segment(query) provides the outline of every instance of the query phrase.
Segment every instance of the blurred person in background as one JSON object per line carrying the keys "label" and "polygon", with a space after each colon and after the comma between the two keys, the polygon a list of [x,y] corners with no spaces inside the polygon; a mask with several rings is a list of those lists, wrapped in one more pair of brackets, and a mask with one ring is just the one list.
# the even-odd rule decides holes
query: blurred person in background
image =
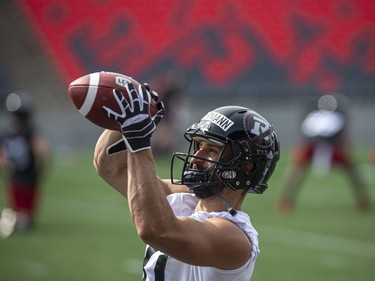
{"label": "blurred person in background", "polygon": [[338,166],[343,169],[351,184],[357,208],[364,212],[369,210],[371,206],[368,192],[363,178],[352,156],[352,148],[349,140],[348,131],[347,101],[345,96],[340,93],[334,93],[332,94],[322,95],[319,99],[313,110],[308,113],[301,125],[301,132],[304,137],[303,141],[297,144],[293,151],[291,170],[288,172],[286,181],[278,204],[278,208],[281,213],[290,213],[294,209],[298,193],[307,173],[312,168],[319,175],[327,175],[333,166]]}
{"label": "blurred person in background", "polygon": [[2,209],[0,220],[0,235],[4,237],[8,236],[15,230],[23,231],[32,229],[36,221],[36,215],[40,193],[40,189],[41,181],[47,165],[49,157],[49,150],[47,142],[37,131],[33,123],[33,111],[30,101],[27,96],[13,93],[6,98],[6,107],[9,113],[11,122],[8,130],[0,135],[0,175],[4,178],[5,188],[6,208]]}
{"label": "blurred person in background", "polygon": [[[106,108],[107,115],[121,125],[122,133],[109,130],[105,130],[98,140],[94,154],[94,166],[101,177],[127,199],[133,222],[140,237],[147,244],[145,254],[142,280],[149,281],[153,280],[228,281],[250,281],[259,251],[258,234],[251,223],[249,215],[242,211],[241,207],[247,193],[261,193],[267,189],[269,181],[280,155],[278,138],[272,126],[261,115],[250,109],[238,106],[225,106],[210,111],[199,121],[186,130],[185,137],[189,144],[188,153],[174,153],[171,166],[171,179],[163,180],[157,176],[152,150],[151,137],[164,113],[164,106],[159,102],[159,110],[153,118],[149,116],[150,92],[144,87],[136,88],[129,82],[126,94],[131,97],[128,103],[120,90],[114,92],[122,113]],[[119,151],[119,147],[126,150]]]}
{"label": "blurred person in background", "polygon": [[153,80],[153,89],[157,92],[160,99],[163,100],[164,105],[167,110],[162,122],[158,125],[158,130],[153,134],[152,145],[154,153],[159,156],[168,155],[174,152],[176,148],[180,145],[183,139],[179,136],[183,135],[182,128],[185,128],[186,121],[190,119],[186,116],[188,106],[182,94],[186,83],[186,79],[185,74],[181,71],[176,69],[172,69]]}

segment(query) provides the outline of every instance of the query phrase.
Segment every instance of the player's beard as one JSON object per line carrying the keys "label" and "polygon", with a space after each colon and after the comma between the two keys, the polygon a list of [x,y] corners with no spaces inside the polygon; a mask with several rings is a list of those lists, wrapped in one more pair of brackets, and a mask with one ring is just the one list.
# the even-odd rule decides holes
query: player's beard
{"label": "player's beard", "polygon": [[[221,192],[226,185],[223,182],[222,184],[218,183],[220,181],[214,173],[215,169],[214,165],[206,170],[213,169],[207,174],[210,174],[208,181],[212,181],[216,183],[210,184],[195,184],[197,185],[192,184],[190,188],[193,193],[200,199],[205,199],[217,196],[217,194]],[[203,170],[198,168],[194,164],[193,169],[198,170]]]}
{"label": "player's beard", "polygon": [[220,186],[216,184],[217,185],[204,185],[197,187],[193,189],[193,193],[200,199],[205,199],[210,198],[216,196],[216,192],[213,190],[216,189],[219,193],[223,190],[224,186]]}

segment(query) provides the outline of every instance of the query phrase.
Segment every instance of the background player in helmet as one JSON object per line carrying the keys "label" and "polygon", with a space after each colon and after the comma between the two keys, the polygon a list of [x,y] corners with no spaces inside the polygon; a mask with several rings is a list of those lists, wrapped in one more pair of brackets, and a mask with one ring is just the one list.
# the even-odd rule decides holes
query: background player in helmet
{"label": "background player in helmet", "polygon": [[289,173],[278,204],[279,210],[283,213],[288,213],[293,210],[298,192],[309,169],[310,165],[317,174],[324,175],[329,172],[332,166],[338,166],[342,168],[350,180],[358,209],[362,211],[367,211],[370,207],[370,202],[364,181],[351,155],[351,145],[349,141],[348,130],[347,102],[346,97],[338,93],[330,95],[324,95],[319,98],[317,103],[304,119],[301,125],[301,131],[304,137],[303,141],[297,144],[294,150],[292,167]]}
{"label": "background player in helmet", "polygon": [[28,230],[34,225],[40,192],[41,176],[45,170],[49,155],[47,143],[35,130],[33,122],[33,114],[30,102],[27,97],[12,93],[6,98],[6,106],[11,116],[11,123],[9,131],[0,136],[0,169],[4,177],[6,190],[7,206],[2,212],[0,223],[0,235],[7,236],[11,234],[14,228],[21,230]]}
{"label": "background player in helmet", "polygon": [[[120,91],[115,91],[122,113],[116,112],[109,108],[104,108],[109,117],[118,121],[122,128],[122,133],[105,130],[97,142],[94,158],[94,166],[101,177],[128,199],[129,208],[138,234],[147,245],[145,255],[143,274],[143,280],[212,280],[219,281],[250,280],[259,249],[257,232],[251,224],[249,216],[240,209],[246,193],[262,193],[267,187],[267,182],[273,171],[279,158],[279,142],[271,125],[260,115],[254,111],[244,107],[232,106],[221,107],[210,112],[187,130],[185,136],[190,144],[189,152],[173,154],[172,171],[178,170],[174,165],[181,167],[177,179],[169,180],[160,179],[157,175],[150,144],[150,137],[164,113],[164,106],[159,102],[159,112],[152,119],[148,113],[150,94],[144,86],[136,89],[129,83],[126,90],[132,98],[127,102]],[[127,150],[112,154],[114,148],[113,144],[124,142]]]}

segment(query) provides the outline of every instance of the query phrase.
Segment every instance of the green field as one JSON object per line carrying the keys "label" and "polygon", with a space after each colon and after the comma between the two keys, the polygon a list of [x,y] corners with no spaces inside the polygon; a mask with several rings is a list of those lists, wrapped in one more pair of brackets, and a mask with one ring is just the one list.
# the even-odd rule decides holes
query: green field
{"label": "green field", "polygon": [[[98,280],[125,281],[140,280],[144,247],[142,241],[137,237],[129,215],[126,201],[118,194],[107,186],[95,173],[91,163],[91,156],[86,154],[55,157],[54,164],[43,188],[43,193],[37,229],[30,233],[16,233],[7,239],[0,239],[0,281],[36,280],[67,281]],[[292,215],[286,216],[280,215],[276,209],[276,201],[279,195],[284,172],[289,163],[285,151],[276,172],[270,183],[270,188],[262,195],[249,195],[243,209],[250,213],[253,223],[259,232],[261,254],[257,262],[252,281],[275,280],[309,281],[324,280],[357,281],[374,280],[375,272],[375,210],[367,214],[362,214],[356,210],[350,187],[345,179],[339,171],[335,171],[328,177],[320,178],[310,174],[301,191],[296,211]],[[375,167],[366,166],[366,152],[357,154],[370,189],[371,197],[375,199]],[[169,160],[157,159],[159,166],[159,172],[162,177],[169,177]],[[4,202],[1,194],[0,207]]]}

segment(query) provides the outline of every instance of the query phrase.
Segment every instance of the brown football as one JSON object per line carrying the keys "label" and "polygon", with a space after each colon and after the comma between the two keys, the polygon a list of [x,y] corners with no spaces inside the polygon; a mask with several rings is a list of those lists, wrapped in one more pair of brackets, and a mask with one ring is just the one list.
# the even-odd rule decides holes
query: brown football
{"label": "brown football", "polygon": [[[113,89],[117,88],[122,92],[127,100],[128,100],[127,92],[124,86],[131,81],[137,90],[140,83],[128,76],[118,73],[101,71],[103,72],[97,72],[86,75],[79,78],[70,83],[68,90],[68,94],[74,105],[83,116],[93,123],[103,128],[120,131],[120,125],[115,121],[107,116],[103,110],[103,106],[106,106],[117,112],[121,112],[113,93]],[[155,101],[151,98],[150,112],[151,116],[155,115],[157,111],[157,106]]]}

